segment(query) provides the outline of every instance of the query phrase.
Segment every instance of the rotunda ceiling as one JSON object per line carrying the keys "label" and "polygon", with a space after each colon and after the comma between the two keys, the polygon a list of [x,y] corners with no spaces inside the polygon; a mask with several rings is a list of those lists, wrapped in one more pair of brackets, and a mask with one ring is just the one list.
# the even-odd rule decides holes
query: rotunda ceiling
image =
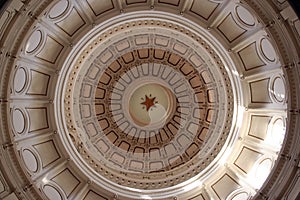
{"label": "rotunda ceiling", "polygon": [[[2,73],[5,77],[0,81],[1,89],[1,125],[3,153],[0,181],[0,198],[9,198],[14,194],[16,198],[33,199],[125,199],[224,199],[229,200],[283,197],[285,188],[294,191],[289,185],[289,177],[285,171],[296,167],[299,138],[296,133],[298,116],[298,78],[293,61],[298,56],[300,39],[294,36],[299,28],[290,33],[284,20],[293,17],[286,9],[290,8],[287,1],[270,1],[170,0],[66,0],[44,1],[33,0],[22,2],[16,0],[9,4],[2,15],[4,20],[1,31],[3,47],[1,51]],[[9,193],[11,185],[23,189],[17,193]],[[15,13],[9,10],[10,6],[19,10]],[[292,19],[300,24],[296,16]]]}

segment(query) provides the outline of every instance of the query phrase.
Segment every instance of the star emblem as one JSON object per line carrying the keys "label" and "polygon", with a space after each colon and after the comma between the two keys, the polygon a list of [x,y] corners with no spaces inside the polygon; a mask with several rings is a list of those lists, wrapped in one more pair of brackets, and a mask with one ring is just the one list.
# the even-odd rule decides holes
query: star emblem
{"label": "star emblem", "polygon": [[156,102],[155,101],[156,97],[150,98],[146,95],[145,96],[145,101],[141,103],[142,105],[146,106],[146,111],[149,111],[150,108],[155,105]]}

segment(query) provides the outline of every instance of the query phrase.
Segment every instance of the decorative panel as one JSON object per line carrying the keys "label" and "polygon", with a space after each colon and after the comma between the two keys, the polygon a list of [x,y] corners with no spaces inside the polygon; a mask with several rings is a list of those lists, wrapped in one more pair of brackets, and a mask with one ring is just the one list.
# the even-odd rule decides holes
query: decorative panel
{"label": "decorative panel", "polygon": [[114,9],[114,5],[113,1],[109,0],[101,1],[103,2],[99,3],[99,0],[86,0],[86,1],[91,9],[92,9],[93,13],[97,16],[113,9]]}
{"label": "decorative panel", "polygon": [[158,0],[158,3],[162,3],[176,6],[179,6],[180,0]]}
{"label": "decorative panel", "polygon": [[[200,56],[196,53],[194,54],[189,57],[189,61],[197,68],[201,67],[205,62],[204,61],[201,57],[202,56]],[[207,83],[206,80],[205,82]],[[208,74],[207,72],[206,74]]]}
{"label": "decorative panel", "polygon": [[189,199],[190,200],[206,200],[202,194],[195,196]]}
{"label": "decorative panel", "polygon": [[85,25],[85,21],[84,20],[78,12],[77,9],[73,8],[71,12],[70,12],[68,16],[61,21],[56,23],[58,27],[59,27],[66,33],[70,36],[74,35],[79,29]]}
{"label": "decorative panel", "polygon": [[37,107],[35,108],[26,108],[27,114],[28,112],[29,120],[29,132],[37,131],[49,128],[47,112],[47,108],[45,107]]}
{"label": "decorative panel", "polygon": [[235,161],[234,164],[236,166],[245,173],[247,174],[250,172],[253,167],[253,166],[255,163],[263,154],[259,152],[244,146],[241,151],[239,155]]}
{"label": "decorative panel", "polygon": [[49,14],[49,18],[52,19],[60,18],[61,16],[65,15],[68,9],[69,5],[70,5],[68,0],[61,0],[59,1],[50,9]]}
{"label": "decorative panel", "polygon": [[37,156],[31,149],[24,149],[21,151],[21,155],[25,165],[27,169],[30,173],[36,173],[38,170],[40,166],[39,167],[39,162]]}
{"label": "decorative panel", "polygon": [[287,97],[286,92],[286,85],[283,77],[281,76],[276,76],[272,78],[271,83],[271,88],[270,94],[273,98],[275,102],[280,103],[284,103]]}
{"label": "decorative panel", "polygon": [[[155,45],[156,45],[164,47],[168,46],[170,41],[169,42],[169,38],[166,37],[161,35],[156,35],[154,41]],[[157,50],[155,53],[154,57],[158,58],[162,58],[165,52],[161,50],[162,51]]]}
{"label": "decorative panel", "polygon": [[60,187],[65,193],[67,197],[73,192],[80,183],[80,182],[68,168],[64,170],[51,179],[52,180],[57,183]]}
{"label": "decorative panel", "polygon": [[235,190],[241,187],[237,181],[229,175],[227,174],[225,174],[212,185],[212,188],[218,197],[222,200],[227,198],[229,194],[233,192]]}
{"label": "decorative panel", "polygon": [[49,200],[62,200],[64,199],[58,188],[56,188],[56,187],[49,184],[47,184],[43,186],[43,191],[45,195],[46,195]]}
{"label": "decorative panel", "polygon": [[[88,84],[86,84],[82,86],[82,91],[83,95],[85,98],[89,98],[91,97],[92,85]],[[97,94],[97,98],[103,98],[103,95],[104,91],[100,89],[98,91],[96,88]]]}
{"label": "decorative panel", "polygon": [[148,1],[146,0],[126,0],[126,3],[127,5],[139,3],[145,3]]}
{"label": "decorative panel", "polygon": [[31,54],[36,52],[40,47],[44,39],[44,35],[41,30],[35,30],[30,36],[26,43],[25,52]]}
{"label": "decorative panel", "polygon": [[273,163],[272,159],[268,158],[262,158],[264,159],[260,159],[256,162],[255,169],[254,169],[252,174],[250,175],[253,176],[254,174],[254,180],[256,180],[254,184],[257,188],[261,187],[261,186],[265,181],[269,174],[272,168],[273,164]]}
{"label": "decorative panel", "polygon": [[23,67],[19,67],[16,71],[14,76],[13,87],[15,92],[18,93],[22,93],[26,87],[27,84],[28,86],[28,75],[29,77],[27,70]]}
{"label": "decorative panel", "polygon": [[147,35],[136,35],[134,41],[135,39],[135,44],[138,45],[144,45],[149,44],[150,40],[149,36]]}
{"label": "decorative panel", "polygon": [[30,70],[30,73],[31,77],[29,87],[27,93],[29,95],[40,95],[44,96],[47,95],[49,84],[50,79],[50,75],[45,73],[40,72],[35,70]]}
{"label": "decorative panel", "polygon": [[268,38],[264,37],[260,40],[259,45],[261,53],[263,59],[267,61],[265,62],[272,63],[273,63],[278,59],[277,56],[276,52],[271,42]]}
{"label": "decorative panel", "polygon": [[81,105],[80,108],[82,117],[85,117],[86,118],[91,116],[91,105],[87,104],[83,104],[85,105]]}
{"label": "decorative panel", "polygon": [[45,142],[33,145],[33,146],[36,150],[38,152],[39,156],[42,161],[42,167],[44,168],[53,163],[60,158],[60,156],[54,143],[52,140],[50,140]]}
{"label": "decorative panel", "polygon": [[53,64],[55,63],[64,47],[64,46],[57,41],[57,40],[52,37],[48,35],[46,37],[45,43],[41,50],[36,56],[36,57],[40,58],[40,59]]}
{"label": "decorative panel", "polygon": [[229,14],[221,23],[218,27],[217,27],[229,42],[231,42],[238,38],[239,37],[244,33],[246,32],[246,29],[243,28],[237,24],[237,23],[233,17],[232,14]]}
{"label": "decorative panel", "polygon": [[244,68],[246,71],[249,70],[264,66],[265,66],[265,64],[260,57],[257,51],[257,46],[256,42],[255,42],[251,44],[239,51],[238,54],[240,58],[242,61]]}
{"label": "decorative panel", "polygon": [[97,200],[95,199],[100,200],[109,200],[109,199],[91,190],[86,194],[86,197],[85,195],[84,200]]}
{"label": "decorative panel", "polygon": [[190,11],[198,15],[206,20],[208,20],[218,6],[220,4],[207,0],[194,0],[191,7]]}
{"label": "decorative panel", "polygon": [[272,103],[272,101],[269,94],[269,83],[270,79],[268,78],[264,79],[255,81],[249,83],[250,88],[251,100],[252,103]]}
{"label": "decorative panel", "polygon": [[256,20],[255,18],[250,11],[246,8],[240,5],[236,6],[238,7],[235,7],[235,12],[237,16],[237,17],[242,24],[248,26],[255,26]]}
{"label": "decorative panel", "polygon": [[254,137],[258,139],[263,140],[266,138],[269,124],[271,120],[271,118],[272,117],[268,116],[252,115],[250,121],[250,125],[248,135]]}
{"label": "decorative panel", "polygon": [[282,117],[273,117],[271,121],[269,126],[268,127],[268,142],[269,142],[274,146],[280,147],[282,144],[285,136],[286,130],[286,123],[284,118]]}
{"label": "decorative panel", "polygon": [[21,134],[27,131],[25,130],[28,129],[28,120],[27,115],[26,115],[24,110],[19,108],[16,108],[11,111],[12,119],[12,123],[14,132],[18,134]]}
{"label": "decorative panel", "polygon": [[244,190],[246,189],[239,189],[233,192],[228,196],[228,200],[249,200],[250,196],[249,192],[247,191]]}
{"label": "decorative panel", "polygon": [[178,41],[177,40],[173,47],[174,51],[182,55],[183,55],[188,51],[189,47],[183,43]]}

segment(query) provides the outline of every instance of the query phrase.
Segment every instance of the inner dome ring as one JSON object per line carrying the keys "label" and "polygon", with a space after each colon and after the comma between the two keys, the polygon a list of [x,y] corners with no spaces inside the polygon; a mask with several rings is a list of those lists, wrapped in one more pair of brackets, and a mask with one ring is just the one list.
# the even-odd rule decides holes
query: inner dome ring
{"label": "inner dome ring", "polygon": [[[76,133],[76,129],[74,126],[73,129],[71,125],[69,128],[70,132],[75,131]],[[76,70],[76,68],[75,66],[75,71],[72,73],[76,76],[78,75],[75,73],[73,73],[77,70],[78,72],[78,67]],[[217,147],[220,151],[222,146],[220,143],[219,145],[221,146]],[[218,60],[219,65],[222,65],[221,59],[219,62]],[[218,127],[220,131],[221,130],[222,130],[223,125],[222,127]],[[202,45],[205,45],[206,44],[204,40]],[[228,131],[231,129],[227,127],[226,130]],[[223,66],[222,71],[223,69],[225,73],[225,69]],[[81,81],[83,80],[78,79],[80,80],[76,80],[80,82]],[[222,139],[223,142],[226,142],[224,141],[226,140]],[[199,172],[196,172],[198,173],[198,177],[199,175],[200,177]],[[220,136],[216,136],[216,135],[213,137],[218,137]],[[205,145],[209,146],[211,145],[207,144]],[[231,85],[229,89],[231,90]],[[78,61],[79,63],[82,61]],[[204,168],[200,169],[200,170],[204,170],[202,169]],[[229,123],[230,125],[230,122],[226,122]],[[227,131],[226,136],[228,133]],[[229,81],[229,79],[226,80]],[[233,98],[233,97],[234,96],[230,97]],[[214,155],[217,156],[217,155],[218,154]],[[85,62],[88,63],[90,62]],[[208,148],[207,150],[209,151]],[[209,58],[208,60],[210,60]],[[212,70],[214,70],[213,68]],[[219,98],[221,98],[220,96]],[[75,107],[74,109],[76,109]]]}

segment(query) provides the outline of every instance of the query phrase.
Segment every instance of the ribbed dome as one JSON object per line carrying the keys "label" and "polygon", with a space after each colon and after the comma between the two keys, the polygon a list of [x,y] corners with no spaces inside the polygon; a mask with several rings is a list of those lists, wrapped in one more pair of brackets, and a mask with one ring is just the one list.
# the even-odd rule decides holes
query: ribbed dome
{"label": "ribbed dome", "polygon": [[[13,196],[26,199],[176,199],[218,199],[225,200],[296,198],[298,180],[296,175],[299,156],[299,137],[297,133],[299,80],[297,72],[299,48],[299,20],[286,1],[266,1],[172,0],[90,0],[30,1],[23,3],[16,0],[8,4],[2,15],[4,22],[1,31],[3,47],[1,58],[3,78],[0,82],[1,88],[1,124],[3,155],[0,181],[0,197],[7,200]],[[9,193],[13,185],[19,192]],[[10,8],[19,10],[16,14]]]}

